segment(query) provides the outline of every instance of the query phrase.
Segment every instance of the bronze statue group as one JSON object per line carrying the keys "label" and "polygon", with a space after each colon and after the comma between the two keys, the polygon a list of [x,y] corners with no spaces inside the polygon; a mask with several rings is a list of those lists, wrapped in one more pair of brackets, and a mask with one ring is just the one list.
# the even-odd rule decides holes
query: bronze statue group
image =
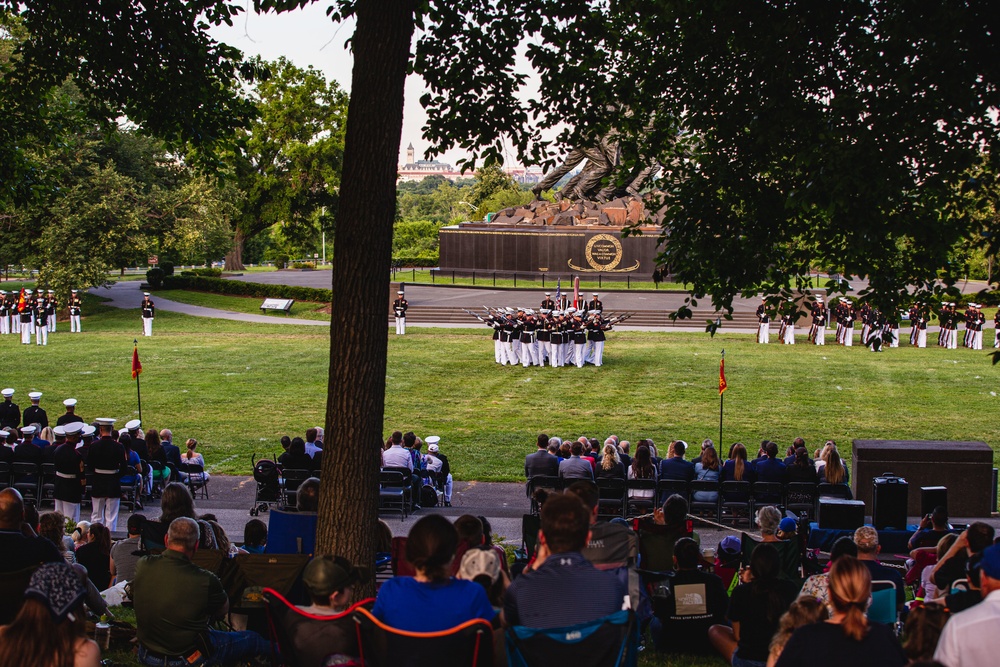
{"label": "bronze statue group", "polygon": [[[48,336],[57,331],[57,316],[59,305],[54,290],[40,290],[36,293],[29,289],[22,289],[18,292],[0,290],[0,335],[18,335],[21,344],[30,345],[33,338],[36,345],[43,346],[48,345]],[[82,299],[77,290],[72,290],[68,305],[70,320],[70,331],[74,333],[81,332]]]}
{"label": "bronze statue group", "polygon": [[605,317],[602,303],[595,293],[591,301],[572,306],[552,300],[547,292],[538,310],[530,308],[492,308],[485,306],[482,314],[467,310],[465,311],[493,330],[495,362],[501,365],[544,366],[548,365],[554,368],[574,365],[580,369],[589,363],[599,367],[603,365],[605,333],[631,316],[629,312]]}
{"label": "bronze statue group", "polygon": [[[927,327],[931,317],[931,307],[925,303],[914,303],[907,312],[891,317],[868,303],[857,304],[850,299],[841,297],[828,308],[820,295],[809,306],[811,321],[807,337],[808,344],[825,345],[827,323],[836,324],[835,342],[848,348],[854,344],[855,322],[861,322],[860,343],[874,352],[880,352],[885,347],[898,347],[900,338],[900,320],[908,320],[910,327],[909,345],[923,349],[927,344]],[[942,302],[937,312],[940,329],[937,345],[949,349],[957,349],[959,325],[964,322],[963,347],[975,350],[982,350],[983,329],[987,320],[982,304],[969,302],[963,314],[954,302]],[[770,325],[772,318],[780,322],[778,338],[782,344],[795,344],[795,321],[803,314],[791,298],[775,311],[768,303],[767,299],[763,299],[756,311],[758,322],[757,343],[764,344],[770,343]],[[996,328],[993,344],[994,348],[1000,348],[1000,309],[994,317]]]}

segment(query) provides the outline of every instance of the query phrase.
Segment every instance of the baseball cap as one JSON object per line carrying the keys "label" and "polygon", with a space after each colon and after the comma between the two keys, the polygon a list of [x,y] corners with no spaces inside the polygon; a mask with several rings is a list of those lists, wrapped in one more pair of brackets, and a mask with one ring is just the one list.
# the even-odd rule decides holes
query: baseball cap
{"label": "baseball cap", "polygon": [[492,582],[496,582],[500,574],[501,567],[498,554],[491,549],[474,548],[467,551],[462,559],[458,574],[459,578],[470,581],[481,575],[487,575]]}
{"label": "baseball cap", "polygon": [[741,542],[740,538],[734,535],[728,535],[721,540],[718,547],[719,551],[729,554],[737,554],[741,552]]}
{"label": "baseball cap", "polygon": [[1000,579],[1000,545],[994,545],[985,549],[982,553],[979,565],[982,572],[992,579]]}
{"label": "baseball cap", "polygon": [[303,575],[303,582],[313,596],[327,596],[346,587],[355,583],[368,581],[371,575],[370,570],[366,568],[353,566],[347,559],[337,556],[324,555],[315,558],[305,567]]}
{"label": "baseball cap", "polygon": [[794,518],[786,517],[780,521],[778,530],[785,533],[794,532],[797,530],[797,524]]}
{"label": "baseball cap", "polygon": [[878,546],[879,542],[877,530],[871,526],[861,526],[854,532],[854,541],[861,551],[869,551],[873,550]]}

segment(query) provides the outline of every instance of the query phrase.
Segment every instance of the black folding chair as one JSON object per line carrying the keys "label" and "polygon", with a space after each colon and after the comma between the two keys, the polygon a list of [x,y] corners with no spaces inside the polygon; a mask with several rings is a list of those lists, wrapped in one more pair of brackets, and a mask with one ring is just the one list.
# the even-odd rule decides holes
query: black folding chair
{"label": "black folding chair", "polygon": [[284,494],[286,506],[292,507],[296,507],[297,490],[301,483],[312,476],[311,471],[302,469],[289,469],[281,471],[284,482]]}
{"label": "black folding chair", "polygon": [[545,489],[551,491],[561,491],[564,487],[564,482],[562,478],[555,476],[536,475],[529,479],[527,485],[527,494],[530,500],[530,512],[533,514],[538,514],[540,509],[535,497],[535,492],[540,489]]}
{"label": "black folding chair", "polygon": [[689,482],[682,480],[659,480],[657,484],[656,504],[661,507],[668,497],[675,494],[683,497],[686,501],[689,500]]}
{"label": "black folding chair", "polygon": [[781,507],[783,500],[783,484],[779,482],[770,482],[758,481],[752,484],[752,510],[755,514],[758,509],[766,506]]}
{"label": "black folding chair", "polygon": [[54,495],[55,491],[56,470],[55,464],[51,463],[43,463],[41,466],[41,480],[39,506],[43,503],[51,501],[54,507],[55,503]]}
{"label": "black folding chair", "polygon": [[178,469],[182,476],[192,495],[192,497],[197,498],[200,490],[203,498],[207,499],[209,495],[207,490],[207,486],[209,479],[204,470],[204,466],[200,464],[182,462]]}
{"label": "black folding chair", "polygon": [[[626,518],[630,516],[647,513],[653,510],[656,503],[656,481],[652,479],[629,479],[626,483],[626,490],[627,500],[625,514]],[[633,491],[644,492],[642,496],[632,496]]]}
{"label": "black folding chair", "polygon": [[608,518],[623,517],[626,498],[626,482],[622,479],[618,479],[598,478],[596,482],[599,494],[598,507],[598,518]]}
{"label": "black folding chair", "polygon": [[11,486],[21,493],[22,497],[27,501],[29,500],[37,506],[39,498],[40,482],[40,472],[39,467],[36,463],[22,462],[14,462],[11,467]]}
{"label": "black folding chair", "polygon": [[752,525],[751,485],[749,481],[740,481],[731,480],[722,482],[720,486],[720,508],[731,517],[734,525],[742,518],[746,518],[748,525]]}
{"label": "black folding chair", "polygon": [[[690,486],[691,498],[689,505],[691,514],[700,514],[708,513],[714,520],[718,521],[721,517],[721,502],[720,483],[717,481],[701,480],[696,480],[691,482]],[[715,500],[697,500],[697,493],[709,493],[714,494]]]}
{"label": "black folding chair", "polygon": [[815,516],[818,493],[818,485],[813,482],[791,482],[786,485],[785,508],[789,511],[797,515],[805,514],[811,519]]}
{"label": "black folding chair", "polygon": [[407,517],[410,500],[410,492],[409,481],[401,472],[384,470],[379,475],[380,490],[378,511],[399,511],[402,521]]}

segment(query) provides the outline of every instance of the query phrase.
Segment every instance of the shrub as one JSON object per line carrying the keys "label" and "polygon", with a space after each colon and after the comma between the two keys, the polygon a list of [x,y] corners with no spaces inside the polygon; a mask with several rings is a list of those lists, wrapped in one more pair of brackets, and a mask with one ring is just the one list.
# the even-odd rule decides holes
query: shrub
{"label": "shrub", "polygon": [[160,289],[163,285],[165,277],[163,269],[158,267],[154,267],[146,272],[146,278],[152,290]]}
{"label": "shrub", "polygon": [[161,268],[165,276],[172,276],[174,273],[174,264],[168,261],[160,262],[159,268]]}
{"label": "shrub", "polygon": [[437,267],[440,259],[436,256],[393,256],[392,261],[399,267]]}
{"label": "shrub", "polygon": [[315,262],[295,262],[291,264],[291,268],[296,269],[315,269],[316,267]]}
{"label": "shrub", "polygon": [[278,269],[285,269],[288,264],[289,258],[287,254],[280,254],[275,259],[275,267]]}
{"label": "shrub", "polygon": [[332,291],[327,289],[320,289],[304,287],[255,283],[200,276],[172,276],[162,280],[162,286],[166,289],[176,289],[200,291],[235,296],[241,296],[265,298],[283,298],[309,302],[330,303],[332,299]]}

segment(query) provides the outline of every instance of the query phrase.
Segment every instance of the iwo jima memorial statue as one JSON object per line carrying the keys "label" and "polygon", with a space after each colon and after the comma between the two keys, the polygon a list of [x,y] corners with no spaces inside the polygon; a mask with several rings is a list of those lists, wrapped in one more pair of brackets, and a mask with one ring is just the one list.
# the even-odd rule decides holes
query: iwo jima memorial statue
{"label": "iwo jima memorial statue", "polygon": [[[665,210],[658,207],[656,194],[640,195],[641,187],[661,169],[658,163],[640,166],[628,175],[621,173],[618,142],[613,133],[590,145],[572,149],[562,163],[550,171],[533,189],[537,200],[525,206],[506,208],[484,221],[468,222],[442,228],[439,233],[441,272],[461,275],[476,272],[518,273],[527,276],[542,274],[564,277],[583,274],[594,278],[598,275],[650,280],[656,268],[657,245]],[[586,161],[583,168],[571,178],[557,194],[555,203],[540,199],[540,195]],[[622,230],[627,227],[641,233],[623,238]]]}

